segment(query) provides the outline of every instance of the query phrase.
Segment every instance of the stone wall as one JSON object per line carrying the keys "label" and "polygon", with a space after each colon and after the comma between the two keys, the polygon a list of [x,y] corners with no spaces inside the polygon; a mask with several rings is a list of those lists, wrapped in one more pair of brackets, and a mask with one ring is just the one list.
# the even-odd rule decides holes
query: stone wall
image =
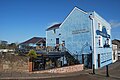
{"label": "stone wall", "polygon": [[[29,62],[28,64],[29,58],[23,56],[19,56],[12,54],[3,54],[1,55],[0,53],[0,72],[29,72]],[[66,73],[73,72],[82,71],[84,66],[83,64],[78,64],[80,65],[76,65],[64,67],[51,69],[47,70],[39,71],[31,72],[34,73]]]}
{"label": "stone wall", "polygon": [[80,65],[76,65],[64,67],[51,69],[42,71],[36,71],[32,73],[68,73],[73,72],[82,71],[84,69],[84,65],[82,64],[78,64]]}
{"label": "stone wall", "polygon": [[0,72],[13,72],[11,71],[20,72],[28,72],[29,71],[28,66],[28,58],[23,56],[18,56],[13,54],[9,54],[5,53],[6,54],[0,54]]}

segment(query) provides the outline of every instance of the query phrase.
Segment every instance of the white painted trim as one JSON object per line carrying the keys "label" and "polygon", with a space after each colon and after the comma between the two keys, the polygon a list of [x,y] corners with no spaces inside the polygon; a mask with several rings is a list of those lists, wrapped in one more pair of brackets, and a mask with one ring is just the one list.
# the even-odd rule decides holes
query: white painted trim
{"label": "white painted trim", "polygon": [[[94,14],[96,14],[97,16],[94,15],[94,19],[98,20],[99,22],[105,25],[106,27],[108,27],[109,29],[111,29],[111,25],[104,19],[98,14],[94,10]],[[96,17],[99,16],[99,17]],[[100,19],[102,19],[100,20]],[[102,21],[101,20],[102,20]],[[104,22],[105,22],[105,23]]]}
{"label": "white painted trim", "polygon": [[85,14],[89,14],[88,13],[76,7],[74,8],[80,11]]}
{"label": "white painted trim", "polygon": [[85,14],[89,14],[86,12],[85,12],[82,10],[76,7],[69,13],[69,14],[62,23],[59,27],[60,28],[66,21],[69,17],[74,11],[75,10],[77,9],[78,10]]}
{"label": "white painted trim", "polygon": [[91,28],[92,40],[92,47],[93,45],[92,49],[93,48],[92,61],[94,63],[91,63],[95,65],[95,69],[97,69],[97,65],[96,58],[97,54],[96,56],[96,51],[95,38],[96,33],[95,28],[96,30],[95,26],[95,22],[93,21],[95,21],[94,16],[94,12],[90,13],[92,14],[91,17],[92,15],[91,20]]}
{"label": "white painted trim", "polygon": [[95,70],[96,68],[96,64],[97,66],[96,61],[96,52],[95,39],[95,27],[94,18],[93,21],[93,29],[94,37],[93,35],[94,42],[93,43],[94,47],[93,45],[94,51],[93,50],[94,53],[94,58]]}
{"label": "white painted trim", "polygon": [[[91,37],[92,45],[92,67],[94,63],[94,41],[93,43],[94,39],[94,35],[93,26],[93,18],[90,19],[91,23],[91,33],[92,39]],[[93,16],[93,14],[91,12],[92,15],[90,16]]]}
{"label": "white painted trim", "polygon": [[108,22],[106,23],[102,22],[99,18],[95,16],[94,19],[95,19],[101,23],[108,28],[111,29],[111,27],[109,26],[111,26]]}

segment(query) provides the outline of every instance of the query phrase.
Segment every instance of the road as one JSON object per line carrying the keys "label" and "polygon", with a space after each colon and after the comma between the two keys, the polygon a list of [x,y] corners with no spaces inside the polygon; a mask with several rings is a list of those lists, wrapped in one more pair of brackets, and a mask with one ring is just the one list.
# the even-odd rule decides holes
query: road
{"label": "road", "polygon": [[120,80],[120,61],[118,61],[110,65],[109,66],[109,73],[110,77],[106,77],[106,67],[100,68],[102,69],[95,70],[95,73],[97,74],[91,74],[92,72],[92,70],[90,69],[78,72],[71,73],[61,74],[52,74],[44,73],[46,74],[34,73],[34,74],[32,73],[28,73],[30,74],[26,73],[16,73],[18,72],[14,73],[16,72],[12,73],[6,73],[0,72],[0,79],[9,79],[14,80],[12,79],[16,80],[14,79],[19,80],[17,79],[21,80],[20,79],[24,80],[28,79],[26,80]]}

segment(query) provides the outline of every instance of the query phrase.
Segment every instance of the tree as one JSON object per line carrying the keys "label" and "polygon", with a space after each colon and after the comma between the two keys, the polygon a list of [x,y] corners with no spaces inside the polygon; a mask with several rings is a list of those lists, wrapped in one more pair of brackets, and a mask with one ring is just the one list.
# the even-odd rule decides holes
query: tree
{"label": "tree", "polygon": [[7,45],[4,45],[0,44],[0,49],[6,49],[7,47]]}
{"label": "tree", "polygon": [[8,45],[9,47],[9,49],[16,49],[18,47],[16,43],[12,43]]}
{"label": "tree", "polygon": [[28,54],[27,54],[30,58],[30,63],[35,57],[36,59],[37,55],[35,51],[34,50],[30,50]]}

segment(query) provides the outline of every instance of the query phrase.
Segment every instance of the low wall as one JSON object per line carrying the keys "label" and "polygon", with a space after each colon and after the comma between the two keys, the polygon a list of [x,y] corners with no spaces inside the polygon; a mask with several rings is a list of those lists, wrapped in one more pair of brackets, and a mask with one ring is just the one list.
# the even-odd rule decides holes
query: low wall
{"label": "low wall", "polygon": [[29,71],[28,66],[28,58],[23,56],[18,56],[13,54],[9,54],[5,53],[7,54],[0,54],[0,72],[14,72],[12,71],[19,72],[28,72]]}
{"label": "low wall", "polygon": [[40,71],[36,71],[32,73],[68,73],[73,72],[82,71],[84,69],[84,65],[82,64],[78,64],[80,65],[76,65],[64,67],[52,69]]}

